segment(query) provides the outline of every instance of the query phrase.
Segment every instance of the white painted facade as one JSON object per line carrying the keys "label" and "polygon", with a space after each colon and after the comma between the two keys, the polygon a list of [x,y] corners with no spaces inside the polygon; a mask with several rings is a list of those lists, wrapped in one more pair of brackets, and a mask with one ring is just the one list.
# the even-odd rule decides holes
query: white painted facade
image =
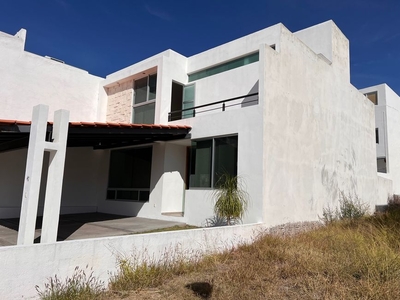
{"label": "white painted facade", "polygon": [[98,110],[100,97],[102,93],[98,86],[102,78],[88,74],[88,72],[48,58],[24,51],[26,35],[26,30],[22,29],[14,36],[0,32],[0,81],[3,87],[0,92],[1,102],[0,119],[30,120],[33,107],[39,104],[49,105],[49,114],[52,119],[55,109],[64,108],[71,112],[70,121],[101,121],[102,117]]}
{"label": "white painted facade", "polygon": [[[188,161],[187,150],[193,141],[229,136],[238,136],[237,174],[243,179],[250,197],[250,204],[243,223],[263,222],[269,226],[290,222],[318,220],[323,208],[337,203],[340,191],[360,198],[371,205],[384,202],[383,195],[390,193],[391,183],[380,185],[376,170],[374,105],[350,84],[349,55],[349,41],[331,20],[324,23],[293,33],[280,24],[262,30],[190,57],[168,50],[109,75],[104,79],[93,76],[84,71],[24,51],[24,30],[15,36],[0,34],[1,55],[8,59],[0,59],[0,78],[12,89],[0,90],[0,98],[4,109],[0,113],[0,119],[20,119],[29,120],[32,106],[40,102],[49,105],[50,111],[60,108],[70,110],[70,121],[95,121],[130,122],[133,114],[135,81],[157,73],[155,98],[148,101],[155,104],[154,124],[188,125],[192,127],[190,139],[168,142],[151,143],[152,157],[149,201],[141,202],[107,200],[107,191],[111,150],[94,150],[90,148],[67,148],[61,213],[100,212],[180,221],[196,225],[204,225],[207,219],[213,217],[212,188],[188,188]],[[18,217],[20,211],[25,150],[0,153],[0,217]],[[220,104],[197,109],[194,117],[169,122],[168,114],[172,109],[172,83],[195,86],[194,107],[258,92],[257,101],[250,103],[245,96],[230,103],[223,112]],[[189,75],[259,52],[258,61],[189,82]],[[27,85],[18,84],[22,79]]]}
{"label": "white painted facade", "polygon": [[398,194],[400,193],[400,155],[399,151],[400,147],[400,98],[386,83],[366,88],[359,90],[364,94],[376,93],[377,99],[377,103],[375,107],[376,146],[377,167],[379,176],[386,178],[393,182],[393,193]]}

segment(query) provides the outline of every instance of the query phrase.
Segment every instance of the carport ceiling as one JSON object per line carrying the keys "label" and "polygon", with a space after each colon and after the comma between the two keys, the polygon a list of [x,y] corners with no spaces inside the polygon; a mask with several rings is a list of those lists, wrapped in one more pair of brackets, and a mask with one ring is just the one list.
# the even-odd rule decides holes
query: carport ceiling
{"label": "carport ceiling", "polygon": [[[157,141],[166,141],[189,138],[190,126],[182,125],[167,125],[145,124],[113,123],[87,122],[70,122],[69,125],[67,147],[92,147],[95,149],[105,149],[145,144],[151,143]],[[0,120],[0,152],[8,151],[26,147],[28,146],[31,123],[29,122],[13,120]],[[51,141],[53,125],[50,121],[47,126],[46,141]]]}

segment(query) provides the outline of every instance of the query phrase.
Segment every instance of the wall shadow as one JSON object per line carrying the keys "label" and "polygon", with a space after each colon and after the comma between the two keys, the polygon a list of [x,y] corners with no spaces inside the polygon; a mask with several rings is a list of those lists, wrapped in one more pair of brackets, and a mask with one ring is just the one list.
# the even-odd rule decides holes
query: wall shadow
{"label": "wall shadow", "polygon": [[[104,221],[115,220],[119,219],[128,218],[128,216],[115,215],[111,214],[99,213],[82,213],[78,214],[60,215],[59,224],[58,228],[57,241],[64,241],[75,232],[84,225],[88,223]],[[0,219],[0,226],[15,230],[17,235],[20,218],[11,218],[9,219]],[[43,219],[40,215],[36,220],[35,230],[42,229],[42,221]],[[34,243],[40,243],[40,236],[34,240]]]}
{"label": "wall shadow", "polygon": [[[245,97],[241,103],[241,108],[249,106],[256,105],[259,103],[259,95],[255,95],[253,96],[249,96]],[[259,82],[257,79],[257,81],[255,84],[248,93],[249,94],[257,93],[259,89]]]}

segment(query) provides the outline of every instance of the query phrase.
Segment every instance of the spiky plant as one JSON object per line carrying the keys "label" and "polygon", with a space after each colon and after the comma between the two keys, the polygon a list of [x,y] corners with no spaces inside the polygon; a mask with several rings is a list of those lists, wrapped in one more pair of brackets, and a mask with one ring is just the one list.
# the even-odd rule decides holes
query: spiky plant
{"label": "spiky plant", "polygon": [[248,195],[243,186],[239,177],[226,173],[221,176],[217,182],[216,187],[213,194],[215,200],[214,211],[217,217],[221,218],[225,218],[227,225],[231,225],[242,219],[244,214],[247,210],[248,204]]}

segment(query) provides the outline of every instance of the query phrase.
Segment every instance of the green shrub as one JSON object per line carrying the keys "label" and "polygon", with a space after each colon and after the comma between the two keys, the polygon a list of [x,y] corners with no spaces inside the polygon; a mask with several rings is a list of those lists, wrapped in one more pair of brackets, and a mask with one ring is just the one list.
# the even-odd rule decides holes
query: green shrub
{"label": "green shrub", "polygon": [[[104,282],[100,281],[94,276],[91,268],[88,276],[85,271],[76,267],[73,274],[71,278],[66,278],[65,282],[62,282],[55,274],[54,278],[49,278],[49,282],[44,284],[44,288],[43,292],[37,285],[36,289],[41,300],[46,300],[85,300],[98,299],[105,293],[105,289]],[[86,270],[88,267],[86,265]]]}

